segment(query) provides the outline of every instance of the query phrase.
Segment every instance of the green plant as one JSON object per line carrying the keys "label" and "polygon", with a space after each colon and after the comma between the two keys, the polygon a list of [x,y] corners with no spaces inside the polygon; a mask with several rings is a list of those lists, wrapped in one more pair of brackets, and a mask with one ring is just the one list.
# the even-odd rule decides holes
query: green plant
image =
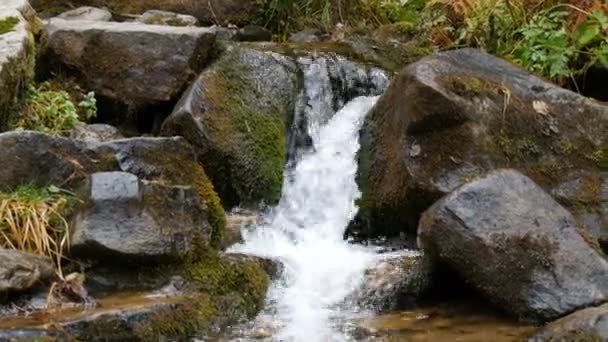
{"label": "green plant", "polygon": [[513,59],[519,64],[531,71],[562,82],[573,75],[569,65],[571,60],[576,54],[577,50],[570,42],[569,34],[566,28],[565,17],[569,14],[565,11],[551,8],[537,13],[530,21],[519,29],[517,33],[521,34],[521,38],[512,53]]}
{"label": "green plant", "polygon": [[19,23],[19,19],[16,17],[14,17],[10,16],[12,17],[7,17],[4,19],[0,20],[0,35],[6,33],[13,31],[15,26]]}
{"label": "green plant", "polygon": [[587,70],[592,65],[599,62],[604,64],[608,64],[608,13],[597,10],[593,10],[587,14],[587,19],[580,24],[576,29],[574,33],[574,43],[576,47],[585,58],[583,70]]}
{"label": "green plant", "polygon": [[29,252],[50,257],[55,264],[58,277],[63,278],[61,263],[64,253],[69,246],[69,225],[66,218],[76,199],[72,194],[61,190],[53,186],[42,188],[29,185],[23,185],[8,193],[0,193],[0,246],[4,248],[10,248]]}
{"label": "green plant", "polygon": [[83,114],[85,120],[88,121],[96,117],[97,113],[97,103],[94,92],[91,91],[84,95],[83,94],[83,99],[77,104]]}
{"label": "green plant", "polygon": [[95,94],[92,92],[86,93],[76,107],[67,91],[59,89],[55,89],[48,83],[44,83],[37,87],[29,85],[23,109],[13,124],[14,128],[23,129],[34,130],[56,135],[62,134],[73,128],[79,120],[79,109],[82,114],[84,120],[89,120],[96,116],[97,112]]}

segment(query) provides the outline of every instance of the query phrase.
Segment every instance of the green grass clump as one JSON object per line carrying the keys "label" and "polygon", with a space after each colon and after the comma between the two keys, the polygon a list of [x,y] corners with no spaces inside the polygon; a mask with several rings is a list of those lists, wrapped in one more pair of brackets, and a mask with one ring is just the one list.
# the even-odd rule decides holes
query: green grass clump
{"label": "green grass clump", "polygon": [[62,89],[55,88],[49,83],[44,83],[37,87],[31,84],[28,88],[22,111],[15,120],[12,125],[16,129],[34,130],[54,135],[64,134],[71,129],[82,119],[86,121],[96,116],[97,110],[96,105],[96,101],[94,93],[90,92],[82,96],[82,101],[75,105],[72,98],[68,92]]}
{"label": "green grass clump", "polygon": [[0,20],[0,35],[6,33],[13,31],[16,25],[19,23],[19,19],[16,17],[7,17],[7,18]]}
{"label": "green grass clump", "polygon": [[23,185],[10,192],[0,193],[0,247],[29,252],[40,255],[48,256],[54,262],[58,276],[63,277],[61,263],[64,253],[69,247],[69,226],[67,218],[77,202],[76,197],[53,186],[46,187],[38,187],[30,185]]}

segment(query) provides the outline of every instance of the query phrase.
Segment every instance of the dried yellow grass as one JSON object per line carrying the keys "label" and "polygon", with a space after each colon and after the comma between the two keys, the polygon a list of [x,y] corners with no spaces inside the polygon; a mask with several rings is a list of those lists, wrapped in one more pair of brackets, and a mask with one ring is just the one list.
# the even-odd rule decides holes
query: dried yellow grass
{"label": "dried yellow grass", "polygon": [[69,225],[64,216],[69,206],[70,197],[64,194],[52,193],[45,189],[38,189],[28,186],[24,186],[11,193],[0,193],[0,246],[50,257],[54,262],[58,276],[63,279],[61,264],[64,254],[69,247]]}

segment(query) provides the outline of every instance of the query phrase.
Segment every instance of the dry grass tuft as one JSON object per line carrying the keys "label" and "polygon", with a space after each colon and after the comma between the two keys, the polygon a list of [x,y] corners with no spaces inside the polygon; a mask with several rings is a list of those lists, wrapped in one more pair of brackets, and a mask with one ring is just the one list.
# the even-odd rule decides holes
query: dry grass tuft
{"label": "dry grass tuft", "polygon": [[15,249],[49,257],[53,260],[58,276],[63,279],[61,263],[65,252],[69,247],[69,225],[65,217],[74,197],[64,193],[54,187],[42,189],[31,186],[22,186],[10,193],[0,193],[0,247]]}

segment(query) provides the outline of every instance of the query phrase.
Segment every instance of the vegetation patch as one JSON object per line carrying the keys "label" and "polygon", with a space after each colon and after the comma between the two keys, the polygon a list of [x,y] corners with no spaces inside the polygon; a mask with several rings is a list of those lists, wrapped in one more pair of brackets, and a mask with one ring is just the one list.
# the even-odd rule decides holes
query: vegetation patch
{"label": "vegetation patch", "polygon": [[15,17],[8,17],[1,20],[0,21],[0,35],[6,33],[13,31],[15,27],[19,22],[19,18]]}
{"label": "vegetation patch", "polygon": [[33,130],[55,135],[64,134],[75,126],[80,120],[87,121],[95,117],[97,113],[95,94],[91,92],[82,95],[82,100],[75,105],[69,93],[62,89],[57,89],[50,83],[43,83],[37,87],[33,85],[29,85],[23,108],[21,112],[12,124],[13,128],[20,129]]}
{"label": "vegetation patch", "polygon": [[171,310],[155,315],[151,320],[141,324],[137,327],[136,332],[141,339],[147,341],[157,340],[161,337],[185,337],[203,334],[210,331],[214,327],[221,327],[234,323],[240,319],[253,317],[262,307],[270,280],[260,264],[254,261],[233,259],[220,256],[217,251],[199,240],[197,249],[187,256],[182,267],[186,277],[194,286],[197,294],[192,297],[190,302],[176,310]]}
{"label": "vegetation patch", "polygon": [[69,237],[70,233],[67,218],[74,209],[78,201],[72,194],[52,186],[41,188],[28,185],[23,185],[8,193],[0,193],[0,247],[29,252],[50,257],[54,262],[58,276],[63,279],[61,264],[64,253],[69,247]]}

